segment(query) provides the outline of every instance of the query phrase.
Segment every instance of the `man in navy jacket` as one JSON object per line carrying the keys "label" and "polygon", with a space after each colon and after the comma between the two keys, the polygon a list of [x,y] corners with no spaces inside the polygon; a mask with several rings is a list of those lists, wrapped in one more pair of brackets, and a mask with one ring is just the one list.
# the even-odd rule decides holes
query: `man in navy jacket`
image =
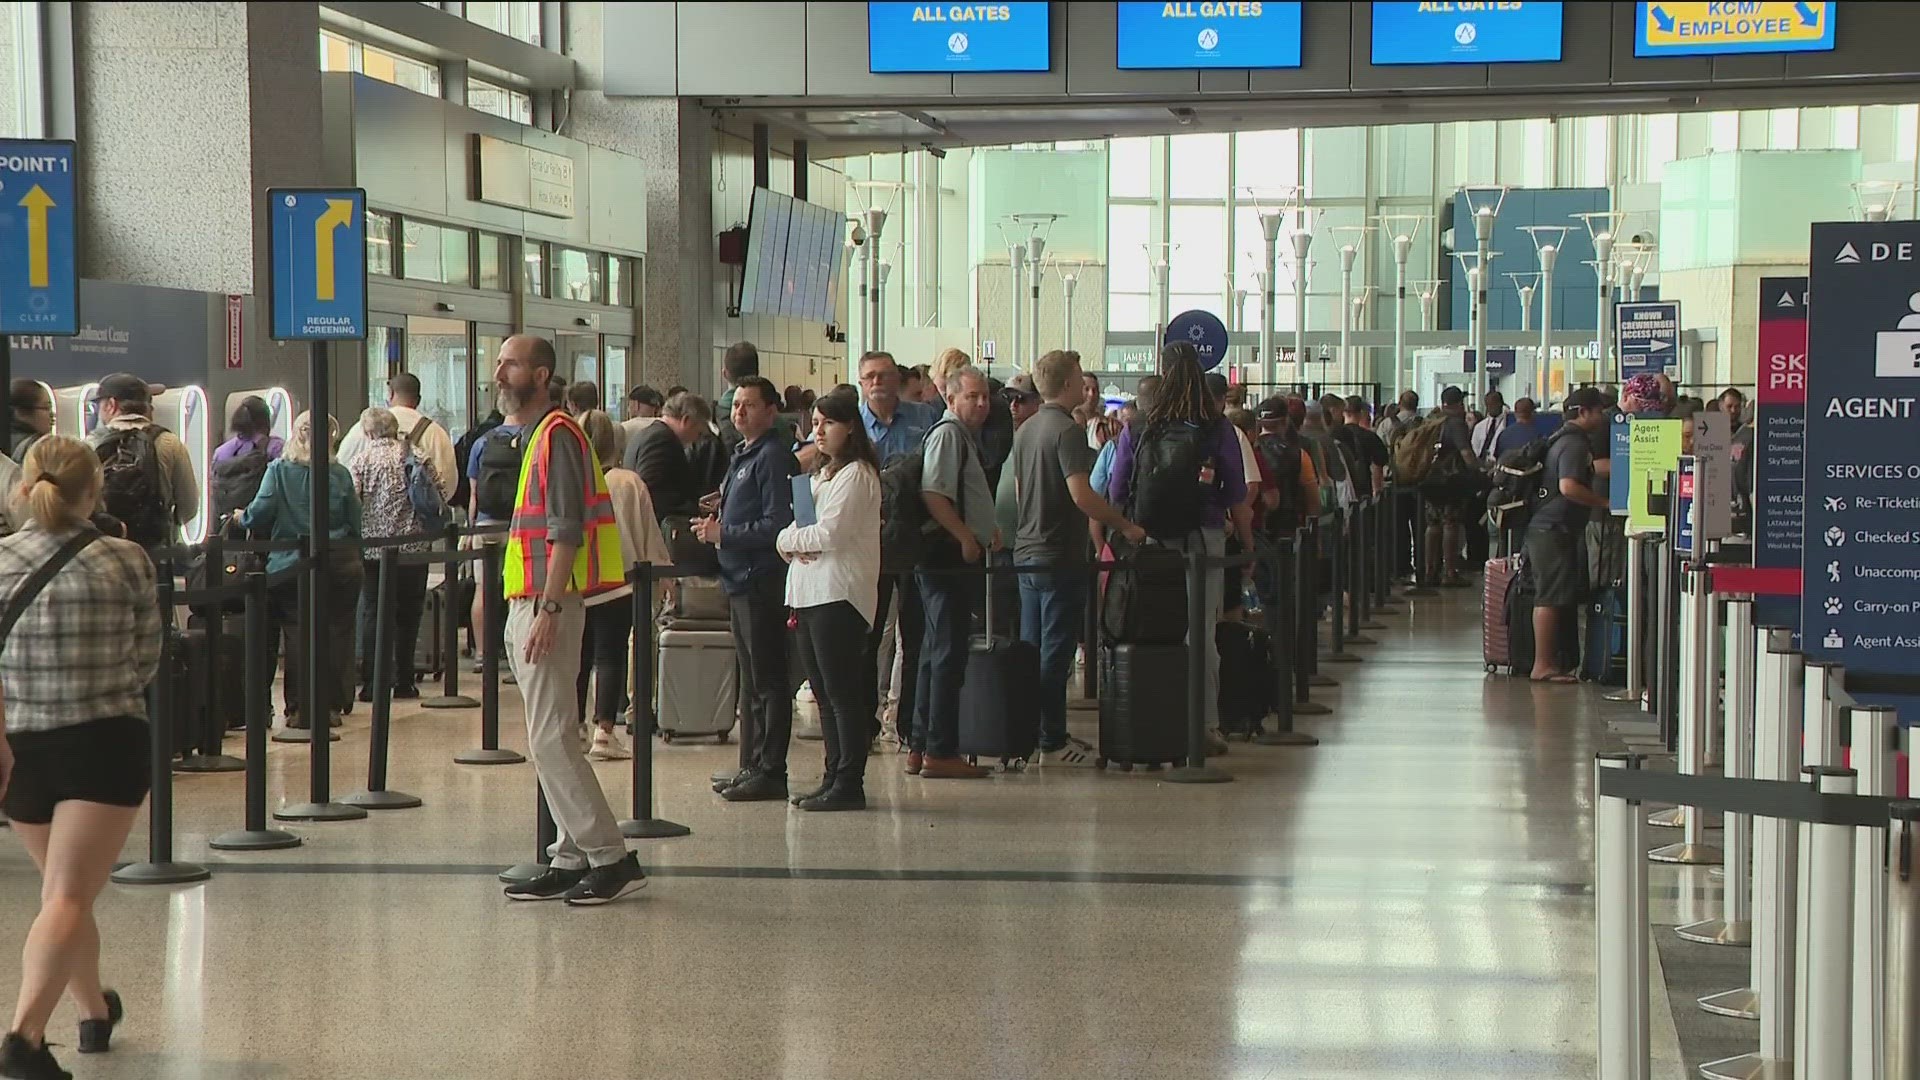
{"label": "man in navy jacket", "polygon": [[733,454],[721,489],[718,513],[695,522],[697,538],[717,547],[722,585],[730,600],[730,624],[741,675],[742,698],[741,769],[732,779],[715,786],[727,801],[785,800],[787,796],[787,758],[793,710],[788,672],[785,590],[786,565],[775,549],[775,536],[794,520],[791,479],[800,469],[785,437],[774,430],[780,399],[772,383],[756,375],[737,380],[730,413],[742,441]]}

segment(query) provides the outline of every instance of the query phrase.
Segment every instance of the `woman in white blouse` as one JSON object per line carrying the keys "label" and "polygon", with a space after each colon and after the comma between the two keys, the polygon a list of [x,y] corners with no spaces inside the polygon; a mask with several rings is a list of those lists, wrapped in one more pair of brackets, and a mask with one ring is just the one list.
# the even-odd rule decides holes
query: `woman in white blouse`
{"label": "woman in white blouse", "polygon": [[[625,760],[632,755],[615,734],[616,722],[628,709],[628,659],[633,623],[630,585],[588,598],[580,670],[576,690],[582,718],[590,718],[594,728],[589,756],[597,760]],[[624,569],[642,560],[659,567],[670,565],[673,559],[657,521],[648,488],[639,475],[620,466],[619,428],[604,411],[590,410],[578,418],[594,450],[607,481],[621,543]],[[591,712],[588,695],[590,678],[594,684]]]}
{"label": "woman in white blouse", "polygon": [[793,800],[802,811],[864,810],[864,771],[873,734],[870,700],[875,676],[864,646],[875,615],[880,567],[881,490],[877,456],[865,429],[856,395],[832,393],[815,401],[812,426],[822,462],[810,480],[815,510],[809,522],[803,512],[777,536],[776,548],[789,562],[785,602],[797,612],[799,651],[818,704],[825,749],[824,777],[818,790]]}

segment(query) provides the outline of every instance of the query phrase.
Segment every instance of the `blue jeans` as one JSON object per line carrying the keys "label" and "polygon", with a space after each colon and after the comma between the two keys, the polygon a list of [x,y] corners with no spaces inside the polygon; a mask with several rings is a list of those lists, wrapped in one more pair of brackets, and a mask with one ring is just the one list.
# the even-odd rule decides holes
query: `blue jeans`
{"label": "blue jeans", "polygon": [[925,614],[925,633],[921,644],[917,699],[912,748],[922,750],[928,757],[948,758],[957,756],[960,690],[964,680],[969,653],[969,643],[975,599],[980,587],[978,578],[966,575],[921,573],[919,577],[920,595]]}
{"label": "blue jeans", "polygon": [[[1041,686],[1039,745],[1042,750],[1058,749],[1068,743],[1066,699],[1077,643],[1083,628],[1087,598],[1087,571],[1085,566],[1070,564],[1041,573],[1024,573],[1018,576],[1021,601],[1021,638],[1039,649]],[[1024,564],[1029,569],[1046,564]]]}

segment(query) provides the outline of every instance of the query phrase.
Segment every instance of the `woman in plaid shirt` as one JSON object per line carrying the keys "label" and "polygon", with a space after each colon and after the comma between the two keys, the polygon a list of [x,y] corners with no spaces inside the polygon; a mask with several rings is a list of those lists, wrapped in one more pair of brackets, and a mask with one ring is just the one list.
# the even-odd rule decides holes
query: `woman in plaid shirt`
{"label": "woman in plaid shirt", "polygon": [[49,435],[28,451],[19,490],[32,516],[24,530],[0,540],[0,602],[9,608],[27,580],[72,542],[84,536],[85,543],[25,606],[0,651],[0,799],[43,878],[42,903],[23,950],[21,991],[11,1028],[0,1044],[0,1075],[33,1080],[65,1076],[45,1046],[45,1026],[64,991],[80,1010],[79,1051],[104,1052],[122,1012],[119,996],[102,988],[98,967],[100,936],[92,911],[148,790],[149,733],[144,695],[157,670],[162,643],[153,565],[137,543],[99,536],[87,519],[99,497],[102,470],[93,449],[71,438]]}

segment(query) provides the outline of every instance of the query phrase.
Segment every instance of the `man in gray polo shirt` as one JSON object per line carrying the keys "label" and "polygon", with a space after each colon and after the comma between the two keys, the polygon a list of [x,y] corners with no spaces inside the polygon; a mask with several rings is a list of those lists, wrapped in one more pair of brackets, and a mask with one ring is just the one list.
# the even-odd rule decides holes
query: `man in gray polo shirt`
{"label": "man in gray polo shirt", "polygon": [[1146,535],[1091,487],[1090,475],[1095,460],[1084,429],[1071,413],[1086,400],[1079,353],[1058,350],[1042,355],[1033,368],[1033,385],[1045,403],[1016,433],[1011,460],[1019,520],[1014,546],[1016,566],[1047,570],[1020,574],[1021,637],[1039,648],[1041,661],[1041,728],[1038,740],[1043,762],[1070,756],[1074,748],[1066,728],[1066,696],[1076,644],[1083,624],[1087,593],[1090,518],[1137,545]]}

